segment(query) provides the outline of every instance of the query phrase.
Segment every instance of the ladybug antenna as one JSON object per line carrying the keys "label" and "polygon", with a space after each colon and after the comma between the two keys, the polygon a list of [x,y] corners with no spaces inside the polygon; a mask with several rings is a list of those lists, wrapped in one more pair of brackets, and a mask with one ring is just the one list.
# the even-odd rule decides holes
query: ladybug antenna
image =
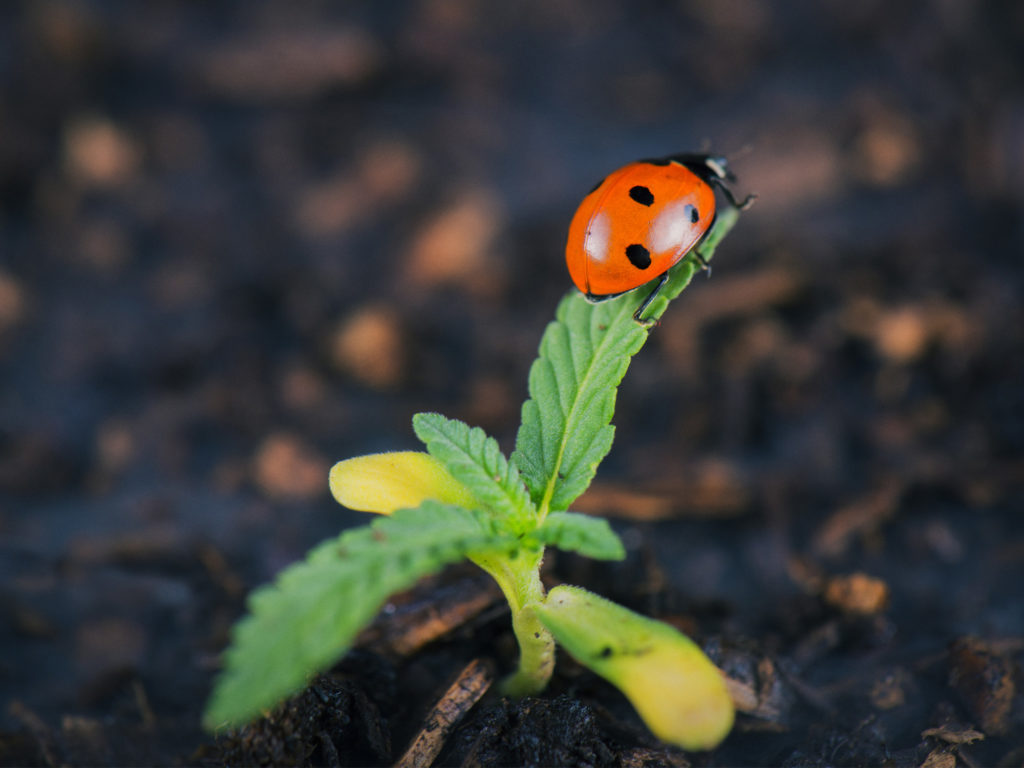
{"label": "ladybug antenna", "polygon": [[747,210],[757,198],[757,194],[750,194],[740,202],[736,200],[729,184],[738,181],[728,166],[728,162],[724,156],[707,156],[704,161],[706,166],[712,173],[708,180],[720,189],[732,206],[740,211]]}
{"label": "ladybug antenna", "polygon": [[752,143],[748,142],[748,143],[744,145],[738,150],[729,154],[735,159],[741,158],[753,153],[754,147]]}

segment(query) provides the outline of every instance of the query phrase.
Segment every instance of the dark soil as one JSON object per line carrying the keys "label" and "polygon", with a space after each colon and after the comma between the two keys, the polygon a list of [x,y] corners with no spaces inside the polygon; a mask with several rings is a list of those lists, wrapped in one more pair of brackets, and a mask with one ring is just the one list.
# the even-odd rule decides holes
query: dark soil
{"label": "dark soil", "polygon": [[561,251],[574,206],[595,181],[625,161],[711,146],[731,156],[741,192],[761,195],[716,255],[713,278],[698,278],[674,305],[630,370],[619,396],[616,445],[578,509],[610,516],[629,547],[628,561],[610,565],[552,553],[544,577],[582,585],[688,631],[732,677],[742,714],[719,750],[691,756],[656,743],[618,692],[564,657],[545,696],[511,703],[489,690],[439,743],[438,765],[1024,765],[1024,69],[1024,13],[1019,2],[582,2],[122,3],[100,0],[4,3],[0,24],[0,765],[390,764],[406,752],[441,693],[474,661],[497,677],[515,661],[508,616],[488,580],[456,567],[396,600],[343,664],[259,724],[215,739],[199,729],[201,711],[244,596],[323,538],[366,519],[331,502],[325,480],[331,461],[373,451],[414,448],[411,414],[433,409],[484,427],[511,449],[535,345],[569,283]]}

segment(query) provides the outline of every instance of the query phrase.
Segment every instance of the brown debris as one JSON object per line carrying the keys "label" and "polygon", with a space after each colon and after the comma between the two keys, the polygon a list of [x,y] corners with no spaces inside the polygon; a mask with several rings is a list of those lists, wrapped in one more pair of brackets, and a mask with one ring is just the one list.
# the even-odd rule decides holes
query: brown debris
{"label": "brown debris", "polygon": [[23,317],[26,305],[24,291],[19,281],[9,274],[0,269],[0,332],[3,332],[17,324]]}
{"label": "brown debris", "polygon": [[[957,727],[949,724],[924,730],[921,734],[922,739],[934,739],[943,743],[931,750],[921,765],[921,768],[955,768],[957,763],[958,749],[961,745],[974,743],[985,738],[984,734],[974,729]],[[959,754],[965,764],[972,766],[973,762],[967,760],[965,755]]]}
{"label": "brown debris", "polygon": [[865,616],[879,613],[885,609],[889,600],[889,589],[887,584],[880,579],[859,572],[848,575],[831,577],[825,586],[824,595],[825,602],[849,614],[861,615]]}
{"label": "brown debris", "polygon": [[885,313],[879,318],[876,333],[876,344],[881,355],[891,361],[897,363],[909,363],[920,357],[929,339],[928,331],[923,314],[914,307],[902,307]]}
{"label": "brown debris", "polygon": [[232,42],[215,47],[200,55],[193,63],[199,78],[214,92],[237,98],[258,100],[307,98],[333,86],[352,86],[365,80],[377,70],[381,56],[380,45],[364,31],[355,27],[309,31],[277,31],[232,38]]}
{"label": "brown debris", "polygon": [[363,384],[376,389],[388,389],[396,387],[400,383],[406,367],[403,333],[397,314],[387,307],[379,305],[365,305],[341,321],[329,341],[329,354],[335,366]]}
{"label": "brown debris", "polygon": [[623,486],[600,482],[596,482],[573,504],[573,509],[580,512],[637,521],[648,521],[668,519],[674,517],[673,499],[666,495],[632,491]]}
{"label": "brown debris", "polygon": [[575,510],[611,517],[639,521],[651,521],[689,517],[729,517],[741,514],[748,509],[750,502],[749,480],[734,463],[723,460],[710,459],[699,462],[683,471],[672,485],[663,485],[644,492],[635,491],[624,485],[596,482],[574,505]]}
{"label": "brown debris", "polygon": [[877,708],[883,710],[893,709],[906,705],[908,689],[911,680],[907,672],[900,668],[877,679],[871,687],[870,696],[871,703]]}
{"label": "brown debris", "polygon": [[34,741],[34,745],[47,766],[54,766],[61,765],[65,761],[59,760],[53,732],[36,713],[19,700],[15,699],[8,704],[7,711],[8,715],[28,729]]}
{"label": "brown debris", "polygon": [[241,596],[245,589],[245,583],[237,573],[230,566],[222,551],[211,544],[203,543],[198,546],[196,554],[199,560],[214,583],[218,585],[228,596],[235,597]]}
{"label": "brown debris", "polygon": [[853,146],[855,157],[851,168],[866,181],[879,186],[893,186],[903,181],[919,162],[920,139],[911,120],[889,108],[874,103],[870,108],[871,114],[865,115],[866,125],[857,137]]}
{"label": "brown debris", "polygon": [[110,120],[100,117],[90,116],[74,120],[66,129],[64,145],[66,171],[70,177],[84,184],[99,187],[114,187],[123,185],[136,176],[141,160],[141,154],[133,139]]}
{"label": "brown debris", "polygon": [[285,499],[311,499],[326,492],[328,465],[324,459],[296,437],[285,433],[274,433],[264,440],[253,460],[253,471],[257,484],[270,496]]}
{"label": "brown debris", "polygon": [[790,708],[790,689],[785,681],[780,677],[778,669],[774,662],[768,657],[758,658],[748,657],[738,666],[730,664],[730,674],[724,674],[726,685],[737,711],[750,716],[753,720],[744,722],[743,729],[749,731],[786,731],[785,714]]}
{"label": "brown debris", "polygon": [[904,488],[903,483],[896,479],[889,479],[869,495],[833,513],[820,527],[814,538],[812,546],[814,553],[821,557],[837,557],[846,551],[855,537],[867,536],[879,530],[883,524],[896,513]]}
{"label": "brown debris", "polygon": [[988,642],[975,637],[964,637],[954,642],[950,651],[950,685],[960,694],[968,709],[987,735],[1001,735],[1008,732],[1010,711],[1016,691],[1012,659]]}
{"label": "brown debris", "polygon": [[363,152],[356,168],[308,186],[299,197],[294,212],[296,223],[303,232],[312,237],[332,236],[344,231],[353,225],[387,211],[387,206],[402,198],[408,192],[419,176],[421,163],[419,155],[408,145],[393,141],[380,143],[368,148]]}
{"label": "brown debris", "polygon": [[757,692],[752,684],[730,677],[725,677],[725,681],[727,689],[736,709],[741,712],[748,713],[752,713],[757,710],[759,702]]}
{"label": "brown debris", "polygon": [[955,728],[949,725],[941,725],[943,726],[927,729],[921,733],[921,738],[935,738],[950,744],[969,744],[986,738],[984,734],[976,730],[968,728]]}
{"label": "brown debris", "polygon": [[493,681],[493,671],[487,663],[479,659],[475,659],[462,670],[459,676],[440,699],[426,719],[425,724],[408,749],[396,764],[396,768],[428,768],[440,753],[449,734],[454,727],[487,691]]}
{"label": "brown debris", "polygon": [[138,678],[134,678],[131,683],[132,692],[135,704],[138,711],[144,728],[151,729],[155,727],[157,722],[156,716],[150,704],[148,696],[142,682]]}
{"label": "brown debris", "polygon": [[489,190],[479,189],[465,192],[446,209],[438,213],[416,233],[410,246],[406,272],[409,279],[417,286],[429,288],[445,285],[458,285],[477,295],[493,295],[501,272],[487,255],[502,226],[504,217],[498,196]]}
{"label": "brown debris", "polygon": [[938,747],[930,752],[922,763],[920,768],[955,768],[957,761],[955,755],[944,747]]}
{"label": "brown debris", "polygon": [[981,333],[978,323],[961,307],[941,300],[928,300],[888,307],[881,304],[872,296],[863,295],[850,298],[842,308],[839,315],[840,326],[849,334],[872,343],[881,358],[895,365],[906,365],[918,361],[932,344],[938,344],[947,352],[962,353],[975,344]]}

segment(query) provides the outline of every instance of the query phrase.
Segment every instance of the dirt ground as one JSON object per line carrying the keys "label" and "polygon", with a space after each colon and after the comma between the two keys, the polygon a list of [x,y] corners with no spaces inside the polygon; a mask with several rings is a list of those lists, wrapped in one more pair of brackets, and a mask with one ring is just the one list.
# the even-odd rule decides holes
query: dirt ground
{"label": "dirt ground", "polygon": [[339,668],[256,727],[214,740],[199,729],[200,714],[244,596],[325,537],[366,520],[329,499],[325,480],[332,461],[374,451],[416,448],[410,416],[431,409],[483,426],[511,451],[530,362],[559,297],[570,288],[562,248],[579,198],[609,171],[633,159],[710,148],[731,156],[741,192],[761,195],[717,253],[711,279],[697,278],[655,330],[620,389],[615,447],[577,509],[610,516],[630,552],[621,565],[552,554],[544,577],[579,584],[687,630],[731,676],[742,711],[734,732],[716,752],[688,755],[655,742],[617,691],[563,657],[548,694],[513,703],[488,690],[439,741],[437,765],[763,765],[1024,766],[1024,6],[1016,0],[909,2],[708,0],[332,3],[41,0],[0,6],[0,765],[390,765],[407,751],[438,699],[461,673],[484,687],[515,660],[509,620],[492,585],[468,568],[451,569],[396,600]]}

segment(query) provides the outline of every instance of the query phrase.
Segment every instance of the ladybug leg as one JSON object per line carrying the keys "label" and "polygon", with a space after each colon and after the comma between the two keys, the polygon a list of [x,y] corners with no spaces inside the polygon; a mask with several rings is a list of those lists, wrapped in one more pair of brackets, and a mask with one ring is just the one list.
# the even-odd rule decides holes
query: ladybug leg
{"label": "ladybug leg", "polygon": [[646,328],[651,328],[658,322],[657,319],[651,319],[645,320],[641,317],[643,313],[660,291],[668,279],[668,272],[661,275],[656,286],[638,307],[633,314],[633,318],[637,323]]}
{"label": "ladybug leg", "polygon": [[707,273],[706,277],[711,278],[712,270],[711,266],[703,256],[696,248],[691,252],[694,257],[700,264],[702,269]]}
{"label": "ladybug leg", "polygon": [[731,205],[739,211],[744,211],[750,208],[758,196],[755,194],[750,194],[741,202],[737,202],[730,188],[725,181],[716,177],[711,177],[711,181],[721,190]]}

